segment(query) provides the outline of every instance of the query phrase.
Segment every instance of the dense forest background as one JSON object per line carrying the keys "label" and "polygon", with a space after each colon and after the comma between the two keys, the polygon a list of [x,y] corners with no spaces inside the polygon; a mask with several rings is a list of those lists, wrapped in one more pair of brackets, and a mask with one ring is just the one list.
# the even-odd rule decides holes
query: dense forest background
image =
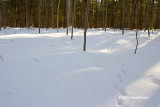
{"label": "dense forest background", "polygon": [[[51,28],[61,27],[65,28],[73,24],[74,22],[74,27],[79,28],[84,28],[86,8],[87,6],[87,0],[1,0],[0,3],[0,28],[3,27],[28,27],[33,26],[31,27]],[[132,29],[136,29],[136,22],[138,22],[138,29],[152,29],[152,28],[156,29],[160,28],[160,0],[88,0],[89,2],[88,19],[88,28],[105,28],[103,29],[109,28]]]}

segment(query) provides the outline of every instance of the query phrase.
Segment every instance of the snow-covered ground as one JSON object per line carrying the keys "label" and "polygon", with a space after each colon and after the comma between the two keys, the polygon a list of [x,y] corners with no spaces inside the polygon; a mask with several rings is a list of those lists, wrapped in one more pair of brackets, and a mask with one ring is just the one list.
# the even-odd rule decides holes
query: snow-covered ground
{"label": "snow-covered ground", "polygon": [[137,53],[135,56],[134,51],[136,44],[135,35],[135,31],[125,31],[125,35],[123,37],[120,30],[113,31],[112,29],[108,29],[106,33],[102,30],[90,29],[87,33],[87,51],[83,52],[83,29],[75,29],[74,37],[72,41],[65,33],[66,29],[60,29],[58,35],[55,30],[50,29],[48,30],[42,29],[40,34],[38,34],[38,29],[34,28],[30,29],[8,28],[5,30],[0,31],[0,107],[160,107],[160,40],[160,32],[156,31],[149,37],[147,36],[147,32],[142,31],[138,32],[139,42]]}

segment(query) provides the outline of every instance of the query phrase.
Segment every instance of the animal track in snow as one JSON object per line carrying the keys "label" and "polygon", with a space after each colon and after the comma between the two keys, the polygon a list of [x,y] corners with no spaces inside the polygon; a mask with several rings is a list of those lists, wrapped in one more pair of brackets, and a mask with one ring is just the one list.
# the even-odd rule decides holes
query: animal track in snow
{"label": "animal track in snow", "polygon": [[40,60],[35,58],[36,59],[32,59],[36,62],[42,62]]}
{"label": "animal track in snow", "polygon": [[124,100],[122,98],[123,96],[127,96],[127,93],[123,90],[121,89],[121,85],[123,82],[123,77],[127,72],[125,69],[125,64],[124,64],[119,60],[118,59],[119,69],[121,71],[118,72],[114,83],[114,88],[118,91],[118,95],[116,95],[116,100],[118,105],[123,106],[124,106]]}
{"label": "animal track in snow", "polygon": [[0,55],[0,61],[4,61],[4,59],[2,55]]}
{"label": "animal track in snow", "polygon": [[118,105],[127,107],[129,106],[125,105],[125,101],[124,98],[126,98],[128,96],[126,92],[124,91],[126,90],[120,89],[117,96],[116,95],[116,100]]}
{"label": "animal track in snow", "polygon": [[119,60],[120,68],[121,72],[125,74],[126,73],[125,66],[126,65],[122,64]]}

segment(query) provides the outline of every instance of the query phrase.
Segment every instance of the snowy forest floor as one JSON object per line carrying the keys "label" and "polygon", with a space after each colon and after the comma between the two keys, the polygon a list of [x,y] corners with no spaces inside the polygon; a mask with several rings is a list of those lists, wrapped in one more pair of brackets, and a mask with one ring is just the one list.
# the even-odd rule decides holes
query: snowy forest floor
{"label": "snowy forest floor", "polygon": [[56,33],[56,29],[52,30],[53,29],[41,29],[41,34],[38,34],[38,29],[36,28],[29,29],[23,28],[7,28],[7,29],[0,31],[0,107],[160,107],[159,98],[160,100],[160,32],[156,31],[148,38],[147,32],[141,31],[138,32],[139,44],[137,54],[134,54],[134,50],[136,45],[135,31],[125,31],[125,35],[121,35],[121,30],[115,30],[109,29],[105,32],[101,29],[89,29],[87,33],[87,52],[83,51],[83,29],[74,29],[74,36],[72,41],[66,34],[66,29],[59,29],[59,33]]}

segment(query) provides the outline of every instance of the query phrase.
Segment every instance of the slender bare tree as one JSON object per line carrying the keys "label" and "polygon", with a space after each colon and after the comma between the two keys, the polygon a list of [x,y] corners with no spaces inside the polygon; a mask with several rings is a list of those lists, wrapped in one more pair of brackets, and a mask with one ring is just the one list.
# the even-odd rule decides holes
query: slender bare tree
{"label": "slender bare tree", "polygon": [[154,9],[154,4],[155,0],[152,0],[152,1],[151,14],[151,22],[150,20],[152,29],[152,35],[153,33],[153,28],[154,30],[153,24],[154,26],[154,21],[153,14],[154,16],[153,11],[154,11],[153,7]]}
{"label": "slender bare tree", "polygon": [[6,24],[7,20],[6,21],[7,17],[7,14],[6,9],[7,11],[6,6],[6,5],[5,1],[2,1],[2,8],[1,6],[2,10],[2,21],[4,29],[6,28]]}
{"label": "slender bare tree", "polygon": [[30,1],[29,0],[25,0],[26,7],[27,17],[27,25],[29,29],[30,26]]}
{"label": "slender bare tree", "polygon": [[89,7],[89,0],[87,0],[86,10],[85,15],[85,19],[84,23],[85,21],[84,25],[85,23],[84,28],[85,28],[84,31],[84,40],[83,51],[86,51],[86,36],[88,25],[88,21]]}
{"label": "slender bare tree", "polygon": [[74,22],[75,15],[76,9],[76,0],[74,0],[74,6],[73,10],[72,23],[72,30],[71,39],[73,39],[73,34]]}
{"label": "slender bare tree", "polygon": [[57,14],[57,32],[58,34],[59,22],[59,10],[60,4],[60,0],[58,1]]}
{"label": "slender bare tree", "polygon": [[136,45],[135,54],[136,54],[138,46],[138,0],[135,0],[136,4],[135,2],[136,6]]}
{"label": "slender bare tree", "polygon": [[81,5],[81,28],[84,28],[84,0],[80,1],[82,2]]}
{"label": "slender bare tree", "polygon": [[123,11],[122,16],[122,35],[124,35],[124,13],[125,9],[124,11],[124,5],[125,1],[123,0],[122,7],[122,13]]}
{"label": "slender bare tree", "polygon": [[48,2],[49,1],[45,0],[45,4],[46,12],[45,11],[46,15],[46,20],[45,18],[46,22],[46,31],[48,27],[48,10],[47,12],[48,6]]}
{"label": "slender bare tree", "polygon": [[146,18],[145,22],[146,20],[145,24],[146,26],[145,31],[147,28],[148,32],[148,36],[150,36],[150,24],[149,20],[150,22],[149,17],[149,0],[147,0],[146,9]]}
{"label": "slender bare tree", "polygon": [[39,0],[39,32],[40,34],[41,22],[41,0]]}
{"label": "slender bare tree", "polygon": [[106,0],[105,3],[105,31],[106,33],[107,24],[107,20],[108,14],[107,16],[108,12],[107,13],[108,9],[107,11],[108,5],[107,4],[108,0]]}
{"label": "slender bare tree", "polygon": [[52,29],[54,29],[54,0],[51,0],[52,8]]}
{"label": "slender bare tree", "polygon": [[0,1],[0,30],[1,32],[2,24],[2,1]]}
{"label": "slender bare tree", "polygon": [[66,0],[66,9],[67,13],[66,11],[67,17],[66,16],[67,20],[67,28],[66,35],[68,35],[68,29],[69,25],[70,13],[70,0]]}
{"label": "slender bare tree", "polygon": [[15,27],[17,27],[17,0],[15,0]]}

